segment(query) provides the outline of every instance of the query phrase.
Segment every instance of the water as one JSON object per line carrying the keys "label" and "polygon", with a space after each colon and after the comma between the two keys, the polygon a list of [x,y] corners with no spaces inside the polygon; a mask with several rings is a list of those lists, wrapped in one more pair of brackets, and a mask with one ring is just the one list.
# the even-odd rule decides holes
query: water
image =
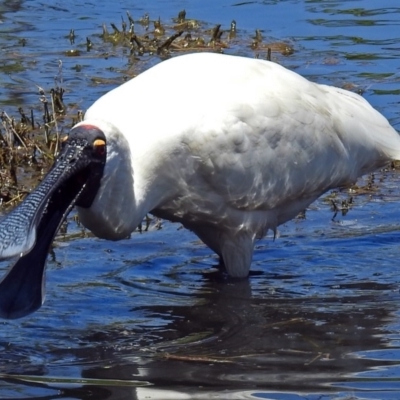
{"label": "water", "polygon": [[[58,237],[48,263],[46,303],[36,314],[20,320],[0,322],[0,398],[76,399],[301,399],[398,399],[400,391],[400,280],[398,272],[400,229],[398,172],[389,170],[374,174],[373,189],[354,196],[352,206],[346,215],[332,211],[331,198],[339,205],[352,194],[345,192],[330,193],[312,205],[305,216],[282,226],[277,241],[269,236],[257,244],[250,280],[243,282],[228,282],[216,273],[216,257],[190,233],[173,224],[163,222],[160,230],[153,224],[148,232],[133,234],[131,239],[113,243],[82,236],[80,227],[70,220],[67,235]],[[400,8],[391,0],[330,1],[254,1],[250,2],[181,0],[126,3],[121,1],[52,2],[51,6],[38,0],[4,3],[1,7],[3,55],[0,65],[1,106],[7,110],[37,102],[36,86],[51,87],[60,76],[58,60],[62,60],[62,77],[70,110],[85,109],[100,95],[157,60],[147,55],[134,61],[122,47],[103,43],[100,37],[102,23],[118,22],[127,8],[136,19],[148,12],[152,18],[170,22],[185,7],[188,18],[195,18],[211,29],[218,22],[227,30],[233,18],[238,23],[239,37],[226,52],[255,56],[250,46],[256,28],[261,30],[265,41],[285,41],[295,48],[294,54],[289,56],[273,53],[275,60],[315,81],[343,86],[350,85],[358,90],[398,128],[400,124],[399,25]],[[80,50],[81,57],[64,56],[72,48]],[[70,29],[75,29],[75,42],[72,46],[67,37]],[[95,47],[88,54],[85,44],[88,35]],[[372,178],[367,176],[359,182],[359,187],[367,187]],[[21,38],[27,39],[27,46],[21,46]]]}

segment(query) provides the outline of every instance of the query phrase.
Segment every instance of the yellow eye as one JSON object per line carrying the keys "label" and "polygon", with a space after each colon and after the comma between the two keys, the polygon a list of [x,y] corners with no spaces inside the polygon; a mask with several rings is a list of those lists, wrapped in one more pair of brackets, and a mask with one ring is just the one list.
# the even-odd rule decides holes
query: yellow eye
{"label": "yellow eye", "polygon": [[106,147],[106,143],[104,140],[100,139],[96,139],[93,143],[93,144],[94,149],[98,155],[104,155],[105,153]]}
{"label": "yellow eye", "polygon": [[104,140],[100,139],[96,139],[93,144],[95,147],[100,146],[105,146],[105,144],[106,144]]}

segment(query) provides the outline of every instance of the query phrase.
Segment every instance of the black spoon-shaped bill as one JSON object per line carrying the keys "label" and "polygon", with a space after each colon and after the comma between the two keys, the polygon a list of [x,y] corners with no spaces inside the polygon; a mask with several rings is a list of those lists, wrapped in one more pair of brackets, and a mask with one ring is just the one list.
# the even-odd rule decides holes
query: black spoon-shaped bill
{"label": "black spoon-shaped bill", "polygon": [[19,257],[0,282],[0,317],[11,319],[22,317],[34,312],[42,305],[45,295],[45,268],[48,251],[59,227],[75,204],[84,207],[90,207],[98,190],[103,172],[106,158],[106,143],[104,133],[97,128],[89,125],[80,125],[72,130],[53,166],[42,182],[23,202],[0,222],[0,258],[7,258],[13,256]]}

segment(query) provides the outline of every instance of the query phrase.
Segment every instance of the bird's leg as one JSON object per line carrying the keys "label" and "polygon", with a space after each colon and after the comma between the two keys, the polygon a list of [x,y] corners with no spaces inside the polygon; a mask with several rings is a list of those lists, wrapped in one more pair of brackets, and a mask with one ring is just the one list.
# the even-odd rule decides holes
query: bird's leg
{"label": "bird's leg", "polygon": [[219,267],[221,271],[226,271],[231,277],[240,278],[244,278],[248,276],[252,260],[255,235],[245,231],[223,231],[215,226],[185,226],[191,230],[212,250],[219,256]]}
{"label": "bird's leg", "polygon": [[238,278],[243,278],[247,277],[249,273],[253,255],[254,243],[254,235],[245,231],[241,231],[231,234],[225,233],[221,235],[220,247],[222,260],[227,272],[231,277]]}

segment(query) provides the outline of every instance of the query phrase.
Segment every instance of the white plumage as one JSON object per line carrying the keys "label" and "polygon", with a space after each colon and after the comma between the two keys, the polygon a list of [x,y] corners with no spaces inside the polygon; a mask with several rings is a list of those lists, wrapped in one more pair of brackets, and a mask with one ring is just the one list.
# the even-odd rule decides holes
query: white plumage
{"label": "white plumage", "polygon": [[198,235],[200,239],[221,257],[229,274],[234,277],[248,276],[253,252],[254,241],[295,216],[323,193],[332,188],[352,183],[360,176],[384,165],[389,161],[400,158],[400,138],[385,118],[358,95],[336,88],[313,83],[275,63],[259,60],[218,54],[201,53],[177,57],[161,63],[103,96],[90,107],[82,123],[97,126],[105,133],[107,140],[107,159],[101,186],[90,209],[79,208],[81,221],[99,237],[114,240],[124,238],[135,229],[147,213],[181,223]]}

